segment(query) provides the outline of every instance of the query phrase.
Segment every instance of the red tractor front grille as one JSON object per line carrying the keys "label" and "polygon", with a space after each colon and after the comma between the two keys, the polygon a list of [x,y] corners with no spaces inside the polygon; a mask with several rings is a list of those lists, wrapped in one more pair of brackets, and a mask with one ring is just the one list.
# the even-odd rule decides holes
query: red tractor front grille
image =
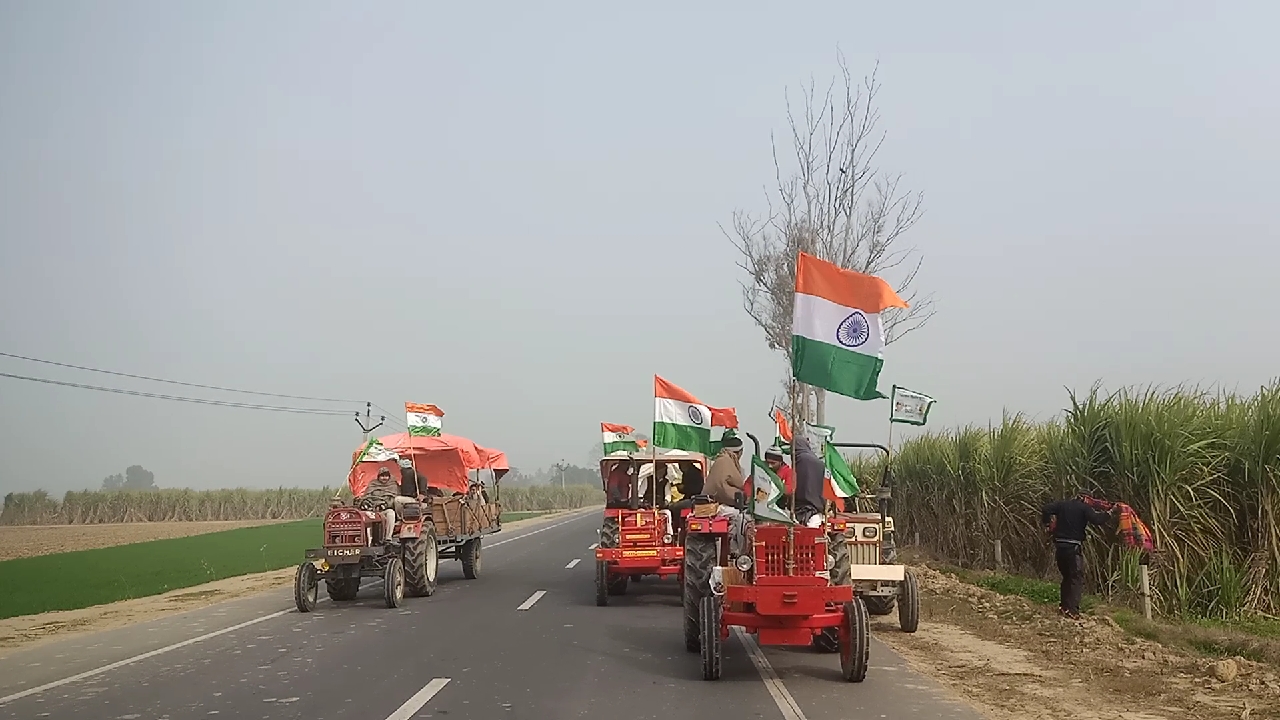
{"label": "red tractor front grille", "polygon": [[327,515],[324,526],[325,547],[358,546],[366,545],[365,526],[363,516],[357,511],[349,509],[337,509],[332,511]]}
{"label": "red tractor front grille", "polygon": [[757,577],[813,577],[819,572],[826,570],[826,537],[821,529],[801,527],[761,526],[756,528],[755,551]]}

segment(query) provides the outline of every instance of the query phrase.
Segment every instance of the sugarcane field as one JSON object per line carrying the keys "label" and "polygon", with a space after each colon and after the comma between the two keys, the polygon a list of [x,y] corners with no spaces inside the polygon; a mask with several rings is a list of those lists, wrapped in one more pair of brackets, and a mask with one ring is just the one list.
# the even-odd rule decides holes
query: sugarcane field
{"label": "sugarcane field", "polygon": [[0,3],[0,545],[0,720],[206,720],[212,717],[325,720],[713,720],[1280,720],[1280,341],[1273,336],[1280,226],[1274,200],[1278,7],[1267,4],[859,5],[826,1],[763,6],[182,3]]}

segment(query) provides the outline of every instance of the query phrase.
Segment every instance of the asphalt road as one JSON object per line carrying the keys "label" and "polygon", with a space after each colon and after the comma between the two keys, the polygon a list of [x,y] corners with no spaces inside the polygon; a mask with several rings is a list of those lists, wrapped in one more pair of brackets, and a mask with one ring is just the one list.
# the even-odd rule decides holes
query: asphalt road
{"label": "asphalt road", "polygon": [[674,582],[647,579],[603,609],[594,605],[593,545],[600,514],[594,511],[497,534],[487,541],[481,578],[465,581],[457,561],[442,562],[440,588],[432,598],[409,598],[399,610],[382,606],[380,587],[367,587],[356,602],[336,606],[326,600],[309,616],[292,609],[291,587],[122,629],[72,637],[0,658],[0,718],[183,720],[221,715],[241,718],[330,720],[436,718],[530,720],[585,718],[687,720],[764,718],[823,720],[936,718],[978,720],[980,716],[930,680],[914,672],[882,644],[873,643],[869,677],[860,685],[841,682],[837,656],[778,648],[760,649],[737,634],[727,644],[721,681],[701,681],[697,656],[684,651],[680,627],[679,590]]}

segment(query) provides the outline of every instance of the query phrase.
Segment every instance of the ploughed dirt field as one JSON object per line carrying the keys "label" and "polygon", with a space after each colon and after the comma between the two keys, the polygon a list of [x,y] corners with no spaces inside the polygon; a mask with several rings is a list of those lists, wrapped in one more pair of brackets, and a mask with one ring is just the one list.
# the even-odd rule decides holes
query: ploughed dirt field
{"label": "ploughed dirt field", "polygon": [[135,523],[79,525],[19,526],[0,526],[0,561],[18,558],[122,545],[152,540],[176,538],[280,522],[272,520],[251,520],[245,521],[174,522]]}
{"label": "ploughed dirt field", "polygon": [[1060,617],[1055,609],[989,591],[935,570],[914,566],[921,588],[921,619],[917,633],[908,636],[898,629],[896,613],[871,620],[876,637],[904,656],[912,666],[949,686],[995,720],[1063,718],[1135,720],[1232,719],[1280,718],[1280,678],[1275,667],[1236,658],[1216,659],[1195,655],[1139,638],[1119,628],[1110,618],[1087,616],[1079,622]]}

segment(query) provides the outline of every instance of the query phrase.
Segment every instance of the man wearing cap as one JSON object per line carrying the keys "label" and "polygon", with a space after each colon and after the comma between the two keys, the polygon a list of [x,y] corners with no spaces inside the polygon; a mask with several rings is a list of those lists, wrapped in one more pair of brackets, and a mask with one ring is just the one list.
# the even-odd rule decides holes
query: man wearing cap
{"label": "man wearing cap", "polygon": [[721,505],[719,514],[731,518],[730,546],[732,555],[739,555],[746,552],[750,531],[748,515],[735,507],[738,493],[745,493],[745,479],[741,469],[740,462],[743,446],[742,440],[734,435],[723,438],[722,449],[712,462],[704,482],[703,494],[709,496]]}
{"label": "man wearing cap", "polygon": [[785,457],[780,448],[772,447],[765,451],[764,459],[769,468],[783,481],[784,487],[783,495],[779,502],[779,506],[789,508],[791,503],[791,497],[795,491],[795,478],[792,469],[785,461]]}
{"label": "man wearing cap", "polygon": [[401,487],[393,478],[389,468],[381,466],[376,477],[355,501],[356,507],[362,510],[382,513],[384,531],[382,537],[384,542],[390,541],[393,535],[396,517],[396,510],[405,503],[417,502],[418,498],[400,495]]}

